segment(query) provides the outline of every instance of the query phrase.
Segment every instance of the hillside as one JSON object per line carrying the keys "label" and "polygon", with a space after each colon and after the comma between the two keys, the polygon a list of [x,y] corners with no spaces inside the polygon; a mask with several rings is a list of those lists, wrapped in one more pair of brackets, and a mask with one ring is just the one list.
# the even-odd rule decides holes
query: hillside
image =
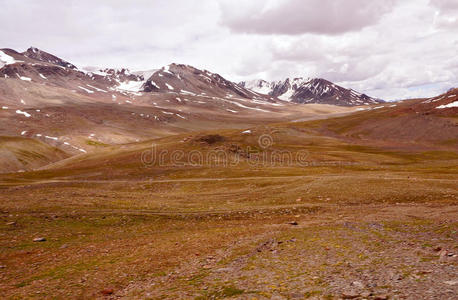
{"label": "hillside", "polygon": [[385,104],[374,107],[368,110],[361,111],[351,116],[330,120],[326,122],[318,122],[323,134],[336,134],[352,140],[358,140],[367,143],[385,144],[394,147],[402,146],[421,147],[428,145],[433,148],[448,147],[455,150],[458,146],[458,141],[457,137],[458,127],[457,89],[451,89],[446,93],[435,97],[424,99],[408,100],[392,104]]}
{"label": "hillside", "polygon": [[70,156],[69,154],[57,148],[48,145],[35,139],[15,137],[8,137],[0,136],[0,173],[20,172],[30,171],[57,161],[62,160]]}

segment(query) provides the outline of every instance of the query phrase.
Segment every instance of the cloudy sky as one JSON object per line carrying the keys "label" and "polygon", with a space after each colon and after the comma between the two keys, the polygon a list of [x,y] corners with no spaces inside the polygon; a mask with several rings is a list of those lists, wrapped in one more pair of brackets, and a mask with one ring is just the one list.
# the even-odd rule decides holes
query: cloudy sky
{"label": "cloudy sky", "polygon": [[125,67],[135,70],[153,69],[173,62],[184,63],[216,72],[233,81],[252,79],[280,80],[286,77],[321,77],[386,100],[439,94],[458,83],[458,0],[186,0],[0,0],[0,48],[11,48],[22,51],[32,45],[52,53],[80,66]]}

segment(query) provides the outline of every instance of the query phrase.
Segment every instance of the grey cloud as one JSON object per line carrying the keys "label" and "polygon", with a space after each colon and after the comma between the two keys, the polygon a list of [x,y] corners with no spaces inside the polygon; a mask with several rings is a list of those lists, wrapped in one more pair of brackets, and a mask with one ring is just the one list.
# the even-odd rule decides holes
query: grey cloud
{"label": "grey cloud", "polygon": [[449,29],[453,30],[458,31],[458,1],[454,0],[431,0],[430,3],[432,6],[438,9],[437,15],[435,17],[434,26],[440,29]]}
{"label": "grey cloud", "polygon": [[447,11],[454,10],[458,10],[458,1],[454,0],[430,0],[430,4],[442,10]]}
{"label": "grey cloud", "polygon": [[222,9],[222,24],[234,31],[248,33],[298,35],[306,33],[311,33],[335,35],[351,31],[356,31],[378,22],[382,16],[392,10],[397,0],[372,1],[362,0],[288,0],[286,1],[277,1],[278,3],[274,5],[266,6],[269,2],[259,3],[258,7],[255,6],[245,7],[242,12],[233,10],[239,8],[224,1],[220,2]]}

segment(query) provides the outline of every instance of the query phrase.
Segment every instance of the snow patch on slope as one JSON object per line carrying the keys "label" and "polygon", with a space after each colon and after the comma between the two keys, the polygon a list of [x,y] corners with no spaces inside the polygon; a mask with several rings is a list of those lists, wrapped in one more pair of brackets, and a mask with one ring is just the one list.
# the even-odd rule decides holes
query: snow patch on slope
{"label": "snow patch on slope", "polygon": [[144,81],[137,81],[131,80],[133,81],[120,82],[118,86],[116,88],[117,90],[131,92],[140,92]]}
{"label": "snow patch on slope", "polygon": [[94,91],[90,90],[80,86],[77,87],[85,91],[90,94],[94,93]]}
{"label": "snow patch on slope", "polygon": [[455,101],[448,104],[442,105],[441,105],[435,108],[438,109],[442,109],[449,108],[458,107],[458,101]]}
{"label": "snow patch on slope", "polygon": [[0,68],[6,65],[12,64],[16,63],[16,60],[12,57],[8,55],[2,51],[0,51]]}
{"label": "snow patch on slope", "polygon": [[28,118],[32,116],[28,113],[24,111],[18,110],[16,110],[16,113],[19,114],[23,115]]}

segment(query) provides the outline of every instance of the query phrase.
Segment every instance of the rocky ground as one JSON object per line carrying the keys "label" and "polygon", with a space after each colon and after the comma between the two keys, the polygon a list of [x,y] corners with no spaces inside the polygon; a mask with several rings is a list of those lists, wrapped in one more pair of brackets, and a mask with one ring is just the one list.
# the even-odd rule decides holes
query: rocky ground
{"label": "rocky ground", "polygon": [[234,299],[433,299],[454,299],[458,292],[457,268],[458,256],[456,224],[457,206],[439,207],[406,204],[393,206],[376,205],[338,208],[331,213],[318,213],[311,216],[295,216],[294,221],[283,224],[265,224],[269,229],[261,235],[239,240],[227,249],[222,249],[205,257],[196,257],[167,273],[144,282],[135,282],[113,296],[140,298],[211,299],[227,298]]}

